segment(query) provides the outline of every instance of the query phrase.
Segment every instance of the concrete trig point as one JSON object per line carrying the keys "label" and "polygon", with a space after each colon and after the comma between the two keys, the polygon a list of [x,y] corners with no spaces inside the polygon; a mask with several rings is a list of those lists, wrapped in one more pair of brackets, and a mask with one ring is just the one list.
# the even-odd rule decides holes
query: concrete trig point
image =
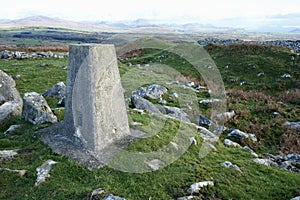
{"label": "concrete trig point", "polygon": [[54,152],[68,156],[91,168],[96,168],[98,161],[105,164],[110,153],[107,153],[115,143],[120,142],[130,135],[127,114],[117,61],[114,45],[95,45],[85,44],[83,45],[71,45],[69,49],[69,67],[67,77],[67,88],[65,112],[64,121],[51,127],[41,131],[40,138],[53,149]]}
{"label": "concrete trig point", "polygon": [[98,151],[125,137],[130,134],[123,92],[121,84],[115,49],[113,45],[71,45],[69,51],[69,68],[67,78],[67,89],[65,113],[65,125],[64,129],[67,134],[71,134],[79,139],[83,142],[84,146],[93,151]]}

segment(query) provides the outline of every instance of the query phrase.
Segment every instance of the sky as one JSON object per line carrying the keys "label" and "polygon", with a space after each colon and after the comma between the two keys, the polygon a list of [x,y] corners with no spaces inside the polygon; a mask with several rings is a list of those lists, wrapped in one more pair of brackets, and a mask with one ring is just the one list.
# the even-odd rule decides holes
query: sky
{"label": "sky", "polygon": [[202,23],[216,23],[220,20],[227,18],[262,19],[266,16],[275,15],[283,15],[291,13],[300,13],[300,0],[204,0],[125,0],[81,0],[83,1],[74,0],[0,0],[0,19],[17,19],[37,15],[42,15],[77,21],[119,21],[139,19],[147,19],[181,23],[189,22],[193,23],[197,22]]}

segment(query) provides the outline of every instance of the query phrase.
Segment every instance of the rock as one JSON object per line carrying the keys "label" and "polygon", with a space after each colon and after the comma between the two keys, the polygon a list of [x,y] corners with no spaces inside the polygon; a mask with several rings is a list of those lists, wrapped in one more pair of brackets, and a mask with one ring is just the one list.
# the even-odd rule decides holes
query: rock
{"label": "rock", "polygon": [[19,93],[15,87],[16,85],[14,80],[8,75],[1,70],[0,71],[0,126],[6,123],[10,118],[15,116],[17,117],[21,116],[22,108],[22,100]]}
{"label": "rock", "polygon": [[12,160],[14,156],[18,154],[16,150],[4,150],[0,151],[0,162],[11,160]]}
{"label": "rock", "polygon": [[200,114],[198,117],[197,124],[201,126],[211,126],[212,124],[212,123],[209,119],[204,116]]}
{"label": "rock", "polygon": [[35,186],[39,186],[41,183],[45,182],[46,178],[50,177],[50,174],[49,173],[52,167],[52,165],[56,164],[58,162],[56,162],[52,160],[48,160],[41,165],[41,166],[36,169],[37,173],[37,178],[35,184]]}
{"label": "rock", "polygon": [[178,84],[179,84],[179,81],[178,80],[174,80],[170,82],[166,82],[167,85]]}
{"label": "rock", "polygon": [[271,166],[277,167],[278,166],[277,163],[274,162],[269,159],[263,159],[257,158],[253,158],[252,160],[257,163],[262,165]]}
{"label": "rock", "polygon": [[65,107],[65,101],[66,97],[65,96],[61,98],[56,104],[56,106],[61,107]]}
{"label": "rock", "polygon": [[261,77],[265,75],[263,74],[265,73],[261,72],[257,74],[257,77]]}
{"label": "rock", "polygon": [[250,139],[254,142],[257,142],[257,138],[255,134],[249,134]]}
{"label": "rock", "polygon": [[146,162],[145,162],[153,171],[157,171],[158,170],[160,166],[161,160],[157,159],[153,159],[153,160]]}
{"label": "rock", "polygon": [[24,174],[28,171],[26,170],[13,170],[6,168],[0,168],[0,170],[5,170],[6,171],[19,173],[20,176],[26,175]]}
{"label": "rock", "polygon": [[291,78],[291,75],[287,73],[282,75],[281,74],[281,78]]}
{"label": "rock", "polygon": [[176,93],[171,93],[169,96],[169,97],[174,98],[178,98],[180,96]]}
{"label": "rock", "polygon": [[252,155],[256,157],[258,157],[258,155],[249,147],[248,146],[244,146],[243,149],[244,150],[250,152],[251,154]]}
{"label": "rock", "polygon": [[21,127],[21,125],[11,125],[4,133],[4,135],[6,135]]}
{"label": "rock", "polygon": [[190,137],[189,140],[191,144],[197,145],[197,141],[196,141],[195,137]]}
{"label": "rock", "polygon": [[245,139],[249,137],[250,136],[246,133],[237,129],[231,129],[229,133],[226,135],[229,137],[234,137],[238,139]]}
{"label": "rock", "polygon": [[200,197],[189,195],[191,196],[186,196],[177,198],[177,200],[200,200]]}
{"label": "rock", "polygon": [[288,121],[284,123],[284,125],[289,127],[293,129],[300,130],[300,122],[288,122]]}
{"label": "rock", "polygon": [[224,162],[219,164],[222,166],[229,169],[233,169],[237,171],[242,172],[238,166],[237,165],[233,165],[231,162],[227,161]]}
{"label": "rock", "polygon": [[23,107],[22,118],[32,123],[33,124],[41,124],[46,122],[50,122],[53,123],[57,122],[57,118],[52,112],[43,96],[35,92],[30,92],[32,93],[26,93],[24,94],[23,103]]}
{"label": "rock", "polygon": [[286,161],[279,163],[279,168],[283,169],[287,171],[293,172],[297,172],[300,173],[300,169],[299,169],[296,167],[295,167],[293,162],[291,161]]}
{"label": "rock", "polygon": [[97,188],[95,189],[91,192],[89,196],[89,200],[98,199],[102,198],[105,193],[105,191],[101,188]]}
{"label": "rock", "polygon": [[298,196],[291,199],[292,200],[300,200],[300,196]]}
{"label": "rock", "polygon": [[234,146],[232,147],[237,147],[241,148],[241,146],[239,144],[228,139],[225,139],[224,141],[224,145],[228,147]]}
{"label": "rock", "polygon": [[293,162],[298,163],[300,164],[300,155],[298,154],[294,154],[296,153],[292,154],[288,154],[286,157],[286,159]]}
{"label": "rock", "polygon": [[160,99],[158,102],[158,103],[163,105],[167,104],[167,101],[161,98]]}
{"label": "rock", "polygon": [[208,142],[204,142],[204,146],[205,145],[211,149],[212,151],[217,152],[218,152],[217,148],[212,144]]}
{"label": "rock", "polygon": [[51,87],[46,91],[42,94],[45,97],[57,98],[61,98],[65,97],[66,93],[66,86],[63,82],[59,82],[57,83]]}
{"label": "rock", "polygon": [[113,194],[109,194],[102,199],[104,200],[124,200],[126,199],[117,196],[111,195]]}
{"label": "rock", "polygon": [[202,181],[204,182],[199,182],[192,184],[188,190],[188,192],[192,194],[193,193],[199,193],[202,188],[205,187],[210,186],[214,186],[214,182],[212,181]]}
{"label": "rock", "polygon": [[179,149],[179,145],[178,144],[174,142],[170,142],[170,143],[172,146],[173,147],[177,150]]}
{"label": "rock", "polygon": [[162,97],[162,95],[166,93],[168,90],[163,86],[156,84],[152,84],[146,87],[142,87],[132,92],[132,95],[138,95],[144,98],[154,99],[158,99]]}
{"label": "rock", "polygon": [[17,116],[17,117],[21,116],[22,110],[22,103],[20,102],[8,101],[10,102],[6,102],[0,106],[0,125],[4,125],[7,121],[13,117]]}
{"label": "rock", "polygon": [[131,99],[132,105],[133,103],[134,108],[142,110],[145,110],[152,113],[160,113],[159,109],[152,103],[146,99],[145,99],[142,97],[138,95],[132,95]]}
{"label": "rock", "polygon": [[190,120],[188,118],[188,114],[187,114],[179,108],[175,107],[163,106],[159,109],[160,111],[160,112],[170,117],[178,119],[182,121],[184,121],[190,123]]}

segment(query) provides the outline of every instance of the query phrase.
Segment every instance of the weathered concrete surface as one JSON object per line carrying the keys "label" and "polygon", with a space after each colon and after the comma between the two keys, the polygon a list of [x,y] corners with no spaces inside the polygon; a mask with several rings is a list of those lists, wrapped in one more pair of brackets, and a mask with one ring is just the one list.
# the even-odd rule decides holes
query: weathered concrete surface
{"label": "weathered concrete surface", "polygon": [[72,134],[80,139],[89,150],[95,151],[99,151],[113,143],[114,141],[119,140],[130,134],[126,109],[123,91],[121,84],[114,45],[70,45],[69,64],[70,68],[68,72],[67,83],[67,92],[65,110],[65,123],[66,127],[65,131],[69,134]]}
{"label": "weathered concrete surface", "polygon": [[37,133],[40,138],[53,149],[54,152],[67,156],[75,160],[91,169],[100,167],[109,161],[109,157],[118,149],[123,147],[130,142],[130,133],[123,91],[121,84],[114,45],[71,45],[69,49],[69,63],[66,88],[65,113],[64,121],[42,130]]}

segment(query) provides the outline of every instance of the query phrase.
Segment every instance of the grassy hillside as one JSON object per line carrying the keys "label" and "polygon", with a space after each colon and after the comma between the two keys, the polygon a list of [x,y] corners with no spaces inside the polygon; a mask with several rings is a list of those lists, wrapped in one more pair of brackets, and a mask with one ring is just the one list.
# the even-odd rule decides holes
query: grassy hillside
{"label": "grassy hillside", "polygon": [[[199,158],[199,153],[203,139],[196,135],[197,145],[191,145],[186,153],[171,165],[157,171],[140,174],[122,172],[106,167],[97,170],[91,171],[62,156],[54,154],[34,136],[34,132],[47,125],[34,126],[19,119],[13,119],[4,127],[0,127],[0,150],[9,149],[24,149],[23,153],[18,155],[11,161],[0,162],[0,167],[14,169],[24,169],[28,172],[22,177],[15,173],[0,170],[0,199],[86,199],[89,193],[95,188],[101,187],[107,192],[129,199],[173,199],[188,195],[186,191],[192,183],[203,181],[214,181],[215,186],[203,190],[199,196],[204,199],[289,199],[300,194],[300,175],[278,169],[256,164],[251,159],[251,154],[240,149],[225,147],[220,140],[216,145],[218,152],[212,152],[203,158]],[[292,65],[289,51],[280,48],[253,46],[233,46],[228,47],[210,46],[206,48],[216,63],[222,75],[227,91],[228,108],[236,110],[237,115],[225,126],[237,128],[250,133],[255,133],[260,141],[256,144],[246,141],[239,141],[247,144],[259,153],[276,153],[279,149],[289,153],[293,143],[288,139],[282,140],[282,138],[299,139],[299,135],[291,130],[287,130],[282,124],[286,120],[293,121],[300,120],[300,108],[299,88],[300,72],[299,57],[296,57],[296,65]],[[18,89],[22,95],[26,92],[35,91],[41,93],[58,81],[65,81],[67,72],[60,67],[67,65],[67,60],[41,59],[30,60],[0,60],[0,69],[13,76],[22,75],[16,81]],[[158,56],[164,55],[160,62],[167,64],[183,74],[187,80],[192,80],[203,84],[203,80],[197,80],[198,76],[190,64],[176,55],[157,50],[148,50],[143,52],[142,57],[129,59],[120,64],[120,73],[124,74],[135,66],[127,67],[125,63],[140,64],[159,62]],[[146,152],[150,150],[157,149],[169,142],[178,128],[179,121],[168,119],[163,129],[158,132],[156,136],[140,139],[129,145],[128,150]],[[38,187],[34,186],[36,175],[36,168],[48,159],[52,159],[58,162],[50,173],[51,177]],[[145,124],[149,124],[149,117],[130,110],[130,119]],[[219,164],[227,160],[241,167],[242,173],[234,170],[226,169]],[[22,124],[23,127],[6,136],[2,134],[12,124]],[[200,110],[207,116],[210,111],[210,106],[200,105]],[[207,99],[207,92],[198,93],[198,99]],[[283,79],[279,76],[285,73],[293,75],[290,79]],[[50,105],[55,110],[55,99],[48,99]],[[245,80],[248,84],[240,86],[240,80]],[[259,72],[264,72],[264,77],[256,77]],[[238,78],[238,82],[231,82],[229,78]],[[300,153],[299,148],[294,147],[292,151]],[[276,111],[280,115],[272,115]],[[291,93],[296,97],[291,99]],[[225,132],[220,138],[225,138]],[[38,66],[45,63],[44,67]]]}

